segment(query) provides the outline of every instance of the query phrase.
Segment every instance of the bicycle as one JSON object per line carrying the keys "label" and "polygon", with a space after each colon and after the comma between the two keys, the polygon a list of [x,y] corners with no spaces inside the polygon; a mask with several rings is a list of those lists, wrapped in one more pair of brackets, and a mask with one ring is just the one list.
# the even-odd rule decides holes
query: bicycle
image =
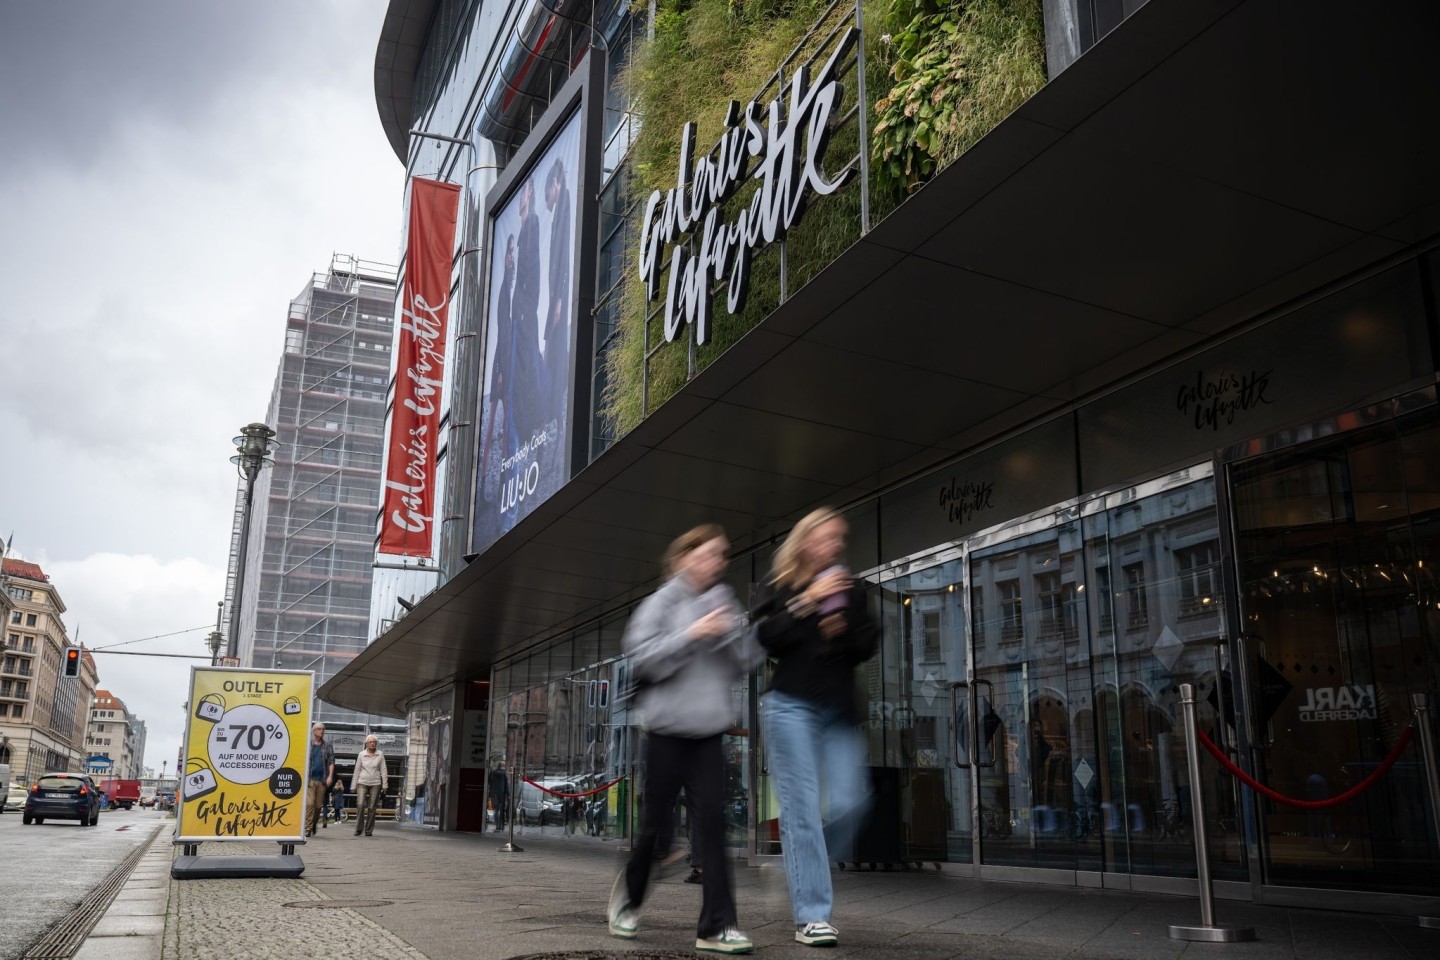
{"label": "bicycle", "polygon": [[327,805],[324,809],[323,818],[326,823],[331,823],[342,824],[346,822],[351,818],[347,808],[342,806],[337,812],[331,805]]}

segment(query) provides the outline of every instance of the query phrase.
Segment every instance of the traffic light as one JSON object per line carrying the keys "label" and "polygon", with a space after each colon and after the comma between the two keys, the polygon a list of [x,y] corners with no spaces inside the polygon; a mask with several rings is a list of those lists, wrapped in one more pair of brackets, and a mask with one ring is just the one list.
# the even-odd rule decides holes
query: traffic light
{"label": "traffic light", "polygon": [[75,646],[70,646],[65,649],[63,675],[66,678],[76,678],[80,677],[81,655],[80,648]]}

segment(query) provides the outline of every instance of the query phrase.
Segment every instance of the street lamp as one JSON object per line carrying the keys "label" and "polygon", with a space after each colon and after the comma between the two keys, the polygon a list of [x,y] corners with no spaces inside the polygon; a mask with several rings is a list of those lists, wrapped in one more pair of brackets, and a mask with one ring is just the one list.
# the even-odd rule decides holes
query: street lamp
{"label": "street lamp", "polygon": [[224,642],[224,637],[221,631],[221,623],[223,612],[224,600],[217,601],[217,617],[215,629],[207,636],[206,641],[212,655],[212,666],[218,665],[219,651]]}
{"label": "street lamp", "polygon": [[274,460],[269,457],[271,440],[276,434],[274,430],[262,423],[251,423],[241,429],[241,434],[233,439],[237,452],[229,461],[237,467],[237,473],[246,483],[236,567],[236,576],[232,602],[232,618],[227,648],[227,658],[238,658],[239,625],[241,617],[241,605],[255,480],[264,467],[273,465]]}

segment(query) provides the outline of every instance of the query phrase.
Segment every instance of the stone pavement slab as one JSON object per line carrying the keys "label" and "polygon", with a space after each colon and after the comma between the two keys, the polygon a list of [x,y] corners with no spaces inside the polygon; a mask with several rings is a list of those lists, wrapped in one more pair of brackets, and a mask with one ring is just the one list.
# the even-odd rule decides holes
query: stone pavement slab
{"label": "stone pavement slab", "polygon": [[[581,837],[526,836],[522,854],[502,854],[495,835],[446,834],[382,823],[373,838],[330,834],[300,848],[307,870],[301,879],[168,880],[169,842],[155,843],[76,958],[83,960],[358,960],[372,956],[408,960],[504,960],[538,952],[623,952],[641,949],[691,950],[700,900],[700,889],[674,876],[655,883],[642,910],[640,938],[627,943],[609,938],[603,917],[609,886],[625,855],[618,845]],[[985,881],[933,873],[834,872],[840,944],[833,960],[1402,960],[1440,958],[1440,932],[1422,930],[1406,919],[1269,907],[1234,901],[1218,902],[1220,921],[1256,925],[1262,940],[1249,944],[1192,944],[1168,939],[1168,924],[1197,922],[1197,900],[1134,892]],[[796,943],[783,870],[771,859],[761,868],[735,867],[735,892],[741,923],[761,953],[779,960],[812,960],[813,952]],[[274,844],[202,844],[202,854],[271,853]]]}
{"label": "stone pavement slab", "polygon": [[[1248,960],[1430,960],[1440,957],[1440,933],[1421,931],[1403,919],[1263,906],[1227,900],[1216,903],[1220,921],[1256,925],[1263,940],[1250,944],[1192,944],[1168,938],[1169,924],[1198,922],[1196,899],[1110,890],[973,880],[943,872],[833,872],[841,946],[833,955],[860,960],[967,957],[976,960],[1070,957],[1146,960],[1241,957]],[[691,949],[699,903],[699,889],[674,877],[656,883],[642,911],[640,938],[629,944],[609,938],[603,924],[606,892],[625,855],[618,845],[583,837],[523,836],[524,853],[500,854],[501,836],[437,833],[383,824],[374,837],[312,844],[305,851],[308,880],[332,897],[392,900],[391,904],[360,911],[434,960],[502,960],[540,950]],[[795,942],[783,870],[771,859],[761,869],[741,866],[734,871],[740,923],[763,953],[802,958],[812,953]],[[1347,933],[1326,938],[1325,926],[1342,925]],[[1296,937],[1301,926],[1314,933]]]}

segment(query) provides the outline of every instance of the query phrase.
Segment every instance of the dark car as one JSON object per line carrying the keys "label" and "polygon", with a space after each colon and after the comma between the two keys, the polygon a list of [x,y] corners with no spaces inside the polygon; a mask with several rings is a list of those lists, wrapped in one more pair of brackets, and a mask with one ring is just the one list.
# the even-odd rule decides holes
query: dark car
{"label": "dark car", "polygon": [[41,824],[47,819],[61,819],[78,820],[82,826],[96,826],[101,806],[101,794],[92,779],[84,774],[66,773],[49,773],[42,776],[31,786],[24,805],[22,818],[24,824]]}

